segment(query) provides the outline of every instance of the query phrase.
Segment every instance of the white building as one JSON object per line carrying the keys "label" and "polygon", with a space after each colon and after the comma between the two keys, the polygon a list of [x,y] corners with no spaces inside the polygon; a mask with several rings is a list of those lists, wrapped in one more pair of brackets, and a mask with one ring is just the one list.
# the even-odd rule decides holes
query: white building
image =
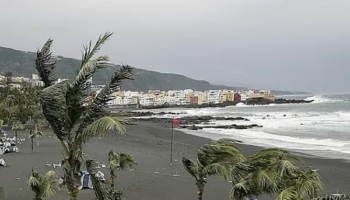
{"label": "white building", "polygon": [[240,94],[241,96],[241,101],[245,101],[245,100],[249,99],[249,96],[245,94]]}
{"label": "white building", "polygon": [[145,106],[151,106],[155,105],[155,99],[156,99],[155,95],[151,95],[147,94],[146,95],[142,95],[140,98],[140,105]]}
{"label": "white building", "polygon": [[44,85],[43,81],[37,80],[33,80],[32,83],[32,87],[39,87],[44,86]]}
{"label": "white building", "polygon": [[124,97],[116,96],[114,99],[108,102],[108,105],[124,105],[137,104],[137,97]]}
{"label": "white building", "polygon": [[220,102],[220,91],[218,90],[211,90],[207,92],[208,102],[208,103],[217,104]]}

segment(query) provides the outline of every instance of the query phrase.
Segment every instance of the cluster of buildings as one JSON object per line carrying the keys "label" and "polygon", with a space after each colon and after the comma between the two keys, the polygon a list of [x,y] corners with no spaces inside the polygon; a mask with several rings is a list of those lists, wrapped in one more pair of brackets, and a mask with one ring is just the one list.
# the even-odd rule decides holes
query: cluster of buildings
{"label": "cluster of buildings", "polygon": [[[44,83],[42,82],[37,74],[32,74],[32,78],[22,77],[10,77],[11,80],[8,82],[10,82],[9,86],[15,88],[19,88],[23,86],[21,85],[28,85],[33,87],[37,87],[44,86]],[[7,80],[9,77],[4,76],[0,75],[0,87],[5,87],[6,85]],[[57,83],[67,80],[68,79],[61,79],[59,78],[54,82]],[[90,78],[89,83],[92,84],[92,78]]]}
{"label": "cluster of buildings", "polygon": [[178,105],[194,105],[215,104],[219,104],[227,102],[238,101],[244,101],[251,98],[266,98],[274,101],[275,99],[274,94],[269,90],[244,90],[240,91],[226,90],[218,90],[198,91],[194,91],[191,89],[187,89],[183,90],[173,90],[165,91],[155,90],[151,90],[147,92],[125,91],[120,91],[113,93],[113,99],[109,103],[110,106],[130,105],[134,104],[144,106],[156,106],[167,105],[171,106]]}
{"label": "cluster of buildings", "polygon": [[[235,101],[244,101],[253,98],[266,98],[274,101],[276,96],[269,90],[243,90],[239,91],[229,90],[218,90],[198,91],[194,91],[191,89],[186,89],[184,90],[171,90],[167,91],[151,90],[147,92],[129,91],[119,91],[112,94],[113,99],[107,103],[111,106],[125,106],[129,105],[152,106],[159,106],[166,105],[170,106],[179,105],[195,105],[218,104]],[[11,82],[10,86],[18,88],[25,83],[29,84],[32,86],[43,86],[43,83],[36,74],[33,74],[31,79],[22,77],[11,77]],[[103,85],[91,85],[91,92],[94,91],[97,93],[103,88]],[[0,75],[0,82],[6,82],[7,78]],[[55,82],[58,83],[68,79],[59,79]],[[92,79],[90,79],[88,83],[92,84]]]}

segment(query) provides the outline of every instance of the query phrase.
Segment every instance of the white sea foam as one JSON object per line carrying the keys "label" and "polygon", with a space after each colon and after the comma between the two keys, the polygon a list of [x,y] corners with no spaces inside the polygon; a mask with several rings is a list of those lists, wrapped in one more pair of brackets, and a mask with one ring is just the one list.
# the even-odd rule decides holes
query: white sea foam
{"label": "white sea foam", "polygon": [[217,129],[205,128],[199,131],[185,131],[191,134],[207,137],[212,139],[216,139],[224,137],[230,137],[241,140],[249,144],[261,146],[285,148],[303,152],[312,153],[323,156],[336,157],[339,155],[346,155],[340,158],[348,158],[350,153],[350,134],[348,134],[350,127],[350,102],[338,100],[326,100],[317,104],[282,105],[267,107],[256,107],[242,106],[226,108],[214,108],[186,110],[187,116],[190,115],[231,116],[235,117],[239,116],[247,118],[251,121],[229,121],[225,120],[211,121],[210,123],[218,125],[229,125],[233,124],[244,125],[255,124],[262,125],[264,128],[255,128],[246,130],[224,129]]}
{"label": "white sea foam", "polygon": [[304,100],[309,101],[313,100],[312,104],[313,103],[325,103],[330,102],[328,103],[337,102],[344,101],[343,99],[339,99],[333,96],[325,95],[316,95],[314,96],[305,98]]}

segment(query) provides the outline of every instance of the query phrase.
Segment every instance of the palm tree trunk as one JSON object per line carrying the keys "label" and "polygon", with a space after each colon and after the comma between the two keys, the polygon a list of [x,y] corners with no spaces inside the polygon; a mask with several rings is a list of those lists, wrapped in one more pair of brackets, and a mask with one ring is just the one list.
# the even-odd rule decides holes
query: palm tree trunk
{"label": "palm tree trunk", "polygon": [[114,188],[115,184],[115,177],[114,170],[111,170],[110,174],[111,178],[110,176],[111,182],[111,188]]}
{"label": "palm tree trunk", "polygon": [[42,200],[42,198],[40,197],[34,197],[33,200]]}
{"label": "palm tree trunk", "polygon": [[73,155],[71,154],[68,159],[65,160],[64,174],[65,176],[64,177],[66,182],[67,188],[69,192],[70,198],[70,200],[77,200],[79,191],[80,191],[79,187],[81,184],[80,168],[81,163],[78,159],[74,159]]}
{"label": "palm tree trunk", "polygon": [[202,200],[204,188],[204,181],[200,181],[196,183],[197,187],[197,190],[198,200]]}
{"label": "palm tree trunk", "polygon": [[72,190],[69,190],[70,200],[77,200],[78,198],[79,188],[76,188]]}
{"label": "palm tree trunk", "polygon": [[[33,137],[32,136],[30,137],[31,139],[31,149],[33,155],[33,153],[34,144]],[[30,130],[30,134],[31,136],[32,134],[32,130]]]}
{"label": "palm tree trunk", "polygon": [[16,128],[15,132],[16,140],[16,146],[18,143],[18,132]]}

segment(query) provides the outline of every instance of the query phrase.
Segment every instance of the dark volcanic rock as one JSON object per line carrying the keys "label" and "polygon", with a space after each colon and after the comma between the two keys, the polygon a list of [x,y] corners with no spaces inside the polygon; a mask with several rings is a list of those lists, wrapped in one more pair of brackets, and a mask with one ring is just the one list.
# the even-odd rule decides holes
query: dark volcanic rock
{"label": "dark volcanic rock", "polygon": [[183,125],[179,127],[181,128],[185,128],[189,130],[199,130],[204,128],[208,128],[225,129],[248,129],[256,127],[263,127],[260,125],[255,124],[249,125],[239,125],[233,124],[231,125],[225,125],[209,126],[205,126],[189,125]]}
{"label": "dark volcanic rock", "polygon": [[[179,120],[181,125],[196,124],[207,123],[212,120],[225,120],[234,121],[239,120],[248,121],[250,120],[242,117],[221,117],[203,116],[190,116],[186,117],[182,117],[177,119]],[[163,118],[151,117],[149,118],[134,118],[131,120],[138,121],[149,121],[157,123],[172,123],[172,118]]]}
{"label": "dark volcanic rock", "polygon": [[187,113],[181,113],[165,112],[161,112],[157,113],[148,111],[142,112],[129,111],[125,113],[125,116],[132,117],[138,117],[151,116],[155,115],[162,116],[167,114],[172,115],[185,114]]}
{"label": "dark volcanic rock", "polygon": [[275,99],[275,101],[269,100],[271,99],[261,98],[251,98],[253,99],[249,99],[244,102],[243,103],[247,105],[260,105],[277,104],[295,104],[306,103],[310,103],[314,101],[312,100],[308,101],[306,100],[285,99]]}

